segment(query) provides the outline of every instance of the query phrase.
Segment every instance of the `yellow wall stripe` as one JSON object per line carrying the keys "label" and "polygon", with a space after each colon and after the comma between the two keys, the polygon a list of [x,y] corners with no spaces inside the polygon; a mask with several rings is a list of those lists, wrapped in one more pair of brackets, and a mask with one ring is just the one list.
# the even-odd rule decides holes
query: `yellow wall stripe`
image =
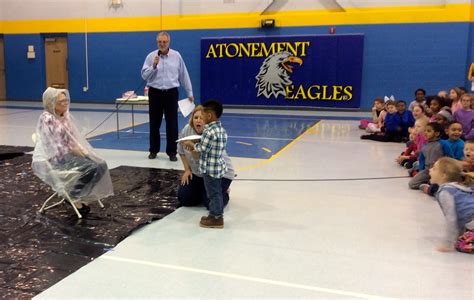
{"label": "yellow wall stripe", "polygon": [[82,32],[120,32],[143,31],[172,30],[206,29],[243,28],[258,28],[262,18],[272,18],[276,20],[276,27],[335,25],[423,23],[462,22],[474,22],[474,5],[468,4],[453,4],[444,6],[416,6],[349,9],[343,12],[326,10],[286,11],[263,16],[258,13],[232,13],[178,16],[174,15],[168,15],[161,18],[152,16],[144,17],[102,18],[51,20],[17,20],[0,21],[0,33],[11,34],[69,32],[73,33]]}

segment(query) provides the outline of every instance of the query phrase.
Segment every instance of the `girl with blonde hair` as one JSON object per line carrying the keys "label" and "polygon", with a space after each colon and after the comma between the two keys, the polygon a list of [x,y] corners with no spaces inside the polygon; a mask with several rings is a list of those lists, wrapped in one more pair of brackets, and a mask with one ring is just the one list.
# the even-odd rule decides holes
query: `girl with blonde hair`
{"label": "girl with blonde hair", "polygon": [[444,240],[437,250],[443,252],[452,251],[456,245],[456,249],[465,252],[474,252],[474,239],[471,244],[462,244],[466,239],[470,240],[474,235],[474,191],[468,185],[472,184],[473,180],[472,173],[463,173],[461,163],[453,158],[444,157],[439,159],[429,171],[432,183],[441,185],[435,195],[446,219],[446,231]]}

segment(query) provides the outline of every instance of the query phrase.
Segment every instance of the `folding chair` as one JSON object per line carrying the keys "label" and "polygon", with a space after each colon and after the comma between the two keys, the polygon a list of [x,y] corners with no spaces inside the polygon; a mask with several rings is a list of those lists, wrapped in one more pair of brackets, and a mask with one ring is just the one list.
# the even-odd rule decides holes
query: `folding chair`
{"label": "folding chair", "polygon": [[[44,213],[45,211],[49,209],[57,206],[65,202],[66,201],[71,205],[75,212],[78,217],[78,218],[82,218],[82,216],[77,208],[74,204],[74,201],[72,197],[63,189],[60,194],[57,190],[47,199],[45,201],[42,205],[39,211],[40,213]],[[76,174],[80,172],[72,171],[62,171],[56,173],[65,173],[64,175],[70,176],[71,175],[78,175]],[[47,206],[48,202],[49,202],[54,199],[55,196],[58,196],[59,200],[53,204]],[[97,202],[98,202],[100,207],[104,209],[104,206],[101,200],[97,198]]]}
{"label": "folding chair", "polygon": [[[82,218],[82,215],[74,204],[75,201],[73,199],[66,191],[66,187],[61,184],[57,185],[61,187],[55,189],[52,185],[51,187],[54,191],[54,193],[44,201],[39,211],[40,213],[44,213],[47,210],[57,206],[67,201],[71,205],[79,219]],[[41,161],[47,168],[50,172],[53,178],[65,179],[80,175],[81,172],[72,170],[67,170],[61,171],[53,170],[50,163],[46,160]],[[46,205],[51,201],[57,196],[60,200],[50,205]],[[32,136],[32,141],[36,144],[37,139],[35,132]],[[97,198],[100,208],[105,208],[101,200]],[[60,182],[64,182],[61,179]]]}

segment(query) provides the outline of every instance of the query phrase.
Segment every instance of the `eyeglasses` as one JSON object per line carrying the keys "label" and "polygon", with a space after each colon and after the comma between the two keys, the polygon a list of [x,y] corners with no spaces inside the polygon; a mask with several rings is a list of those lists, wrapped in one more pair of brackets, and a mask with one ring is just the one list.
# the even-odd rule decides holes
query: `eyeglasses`
{"label": "eyeglasses", "polygon": [[157,41],[157,43],[162,44],[166,44],[170,41]]}

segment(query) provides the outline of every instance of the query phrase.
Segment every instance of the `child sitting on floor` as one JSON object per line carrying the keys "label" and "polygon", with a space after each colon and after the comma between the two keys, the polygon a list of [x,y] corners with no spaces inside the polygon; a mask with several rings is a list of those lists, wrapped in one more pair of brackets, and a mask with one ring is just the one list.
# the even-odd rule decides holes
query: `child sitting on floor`
{"label": "child sitting on floor", "polygon": [[408,150],[408,146],[410,147],[412,151],[411,154],[403,154],[397,158],[397,162],[401,165],[408,169],[412,168],[414,163],[418,160],[418,158],[420,151],[426,142],[426,139],[424,133],[424,129],[427,124],[427,118],[421,118],[416,121],[410,136],[414,135],[413,142],[410,141],[408,145],[406,150]]}
{"label": "child sitting on floor", "polygon": [[441,125],[433,122],[426,125],[424,132],[427,142],[422,148],[420,152],[418,160],[419,164],[417,174],[409,174],[411,175],[415,175],[409,182],[409,187],[412,189],[419,189],[420,185],[424,183],[428,183],[430,181],[429,170],[439,158],[446,156],[453,157],[452,151],[448,144],[444,140],[440,140],[440,136],[443,129]]}
{"label": "child sitting on floor", "polygon": [[464,151],[464,157],[462,167],[464,172],[474,172],[474,140],[466,140],[464,144],[464,148],[463,153]]}
{"label": "child sitting on floor", "polygon": [[366,139],[384,142],[401,142],[402,136],[402,129],[401,120],[398,114],[396,106],[394,101],[388,100],[385,105],[387,112],[385,116],[384,123],[380,133],[376,133],[367,135],[362,135],[360,139]]}
{"label": "child sitting on floor", "polygon": [[[371,112],[372,116],[372,120],[361,120],[360,123],[359,128],[361,129],[365,129],[367,128],[369,124],[376,125],[381,125],[379,124],[383,121],[383,115],[385,114],[381,114],[384,110],[384,102],[382,98],[376,98],[374,101],[373,106]],[[380,116],[382,119],[380,120],[379,121]],[[380,128],[381,126],[377,127]]]}
{"label": "child sitting on floor", "polygon": [[411,111],[406,109],[406,102],[402,100],[398,100],[397,103],[397,109],[400,126],[400,130],[401,140],[405,142],[408,141],[408,137],[409,133],[408,131],[410,127],[414,126],[415,120]]}
{"label": "child sitting on floor", "polygon": [[[462,127],[460,123],[455,121],[451,122],[446,130],[448,138],[445,142],[451,149],[453,156],[456,160],[463,160],[464,154],[464,141],[460,138],[462,134]],[[431,184],[421,184],[419,188],[425,193],[433,196],[435,194],[439,187],[437,184],[431,182]]]}
{"label": "child sitting on floor", "polygon": [[453,121],[453,117],[451,111],[449,107],[443,107],[435,116],[435,122],[436,122],[443,126],[444,129],[440,137],[442,139],[448,139],[448,136],[446,130],[451,122]]}
{"label": "child sitting on floor", "polygon": [[428,96],[426,102],[426,104],[428,108],[425,112],[428,117],[430,117],[429,122],[435,122],[435,117],[436,115],[441,109],[444,105],[445,101],[443,100],[445,99],[438,96]]}
{"label": "child sitting on floor", "polygon": [[471,109],[471,99],[473,99],[472,95],[468,94],[463,94],[460,99],[460,102],[462,107],[456,111],[455,111],[453,115],[454,119],[462,124],[463,134],[462,138],[467,140],[468,139],[474,139],[474,110]]}
{"label": "child sitting on floor", "polygon": [[407,146],[404,152],[403,152],[396,158],[396,162],[400,165],[405,167],[406,166],[411,163],[412,165],[417,158],[417,146],[415,142],[416,135],[413,131],[409,136],[409,142],[407,142]]}
{"label": "child sitting on floor", "polygon": [[451,158],[444,157],[438,160],[430,170],[431,181],[441,186],[435,196],[446,218],[446,230],[444,242],[437,248],[438,251],[445,252],[452,251],[456,247],[457,251],[474,253],[474,197],[473,190],[465,185],[472,181],[472,177],[462,172],[459,162]]}

